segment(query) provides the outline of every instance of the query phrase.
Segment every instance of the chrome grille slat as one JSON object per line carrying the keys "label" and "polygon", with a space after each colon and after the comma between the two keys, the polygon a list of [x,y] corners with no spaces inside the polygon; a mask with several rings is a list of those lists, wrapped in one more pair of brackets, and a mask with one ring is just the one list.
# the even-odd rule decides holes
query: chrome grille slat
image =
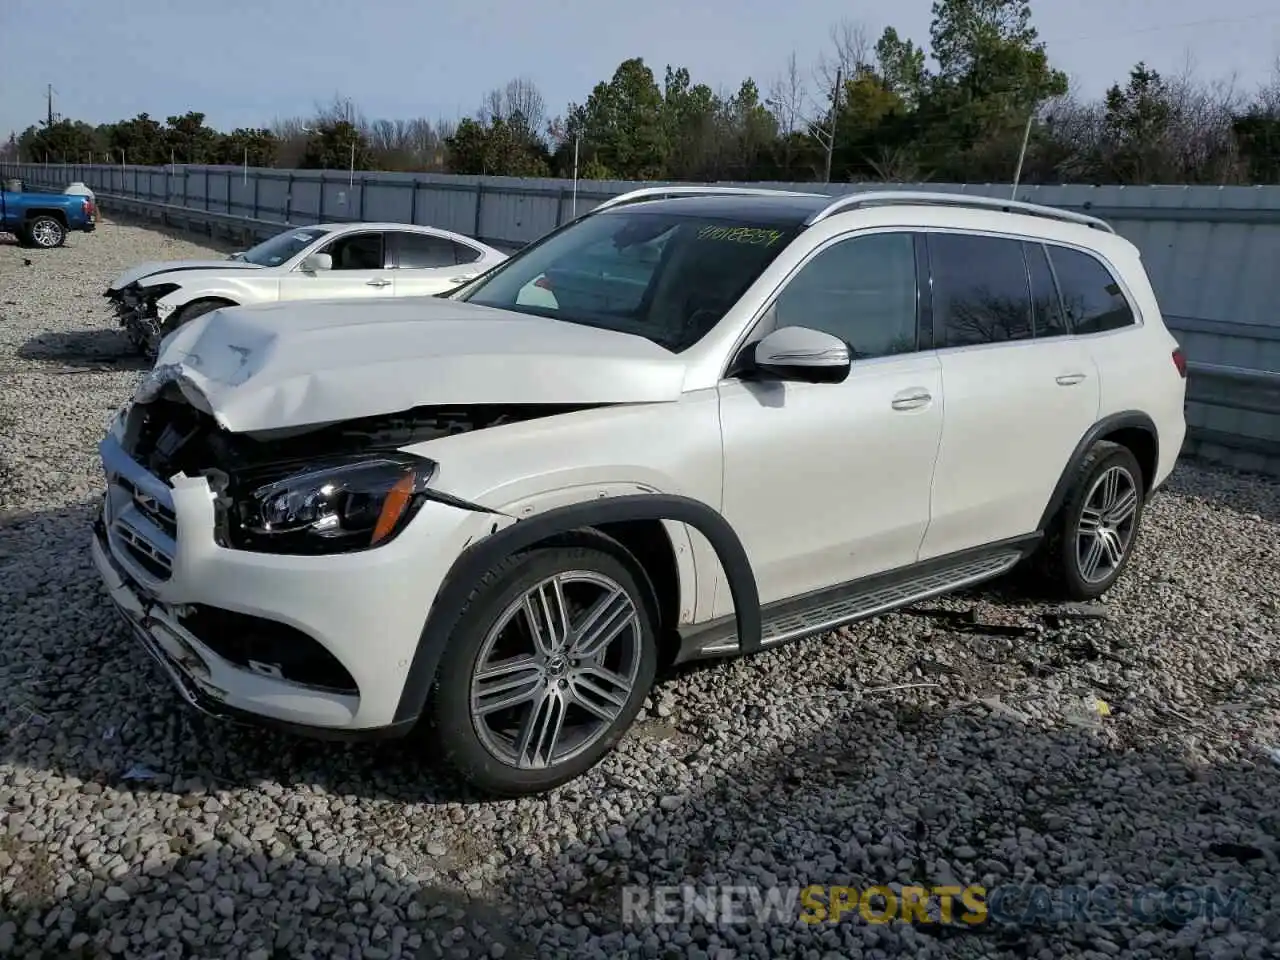
{"label": "chrome grille slat", "polygon": [[113,436],[107,436],[99,446],[107,482],[107,492],[104,516],[111,544],[137,568],[153,580],[164,581],[171,577],[176,553],[177,523],[169,486],[130,458]]}

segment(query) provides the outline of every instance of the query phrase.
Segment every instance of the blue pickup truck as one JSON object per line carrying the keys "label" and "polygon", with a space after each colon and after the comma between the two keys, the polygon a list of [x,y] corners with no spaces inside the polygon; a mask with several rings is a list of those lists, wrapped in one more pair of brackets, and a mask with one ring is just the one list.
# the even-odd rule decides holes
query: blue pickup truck
{"label": "blue pickup truck", "polygon": [[14,234],[22,245],[43,248],[54,248],[64,244],[67,234],[72,230],[90,232],[96,228],[97,212],[94,201],[87,196],[11,191],[8,186],[15,185],[8,181],[0,192],[0,231]]}

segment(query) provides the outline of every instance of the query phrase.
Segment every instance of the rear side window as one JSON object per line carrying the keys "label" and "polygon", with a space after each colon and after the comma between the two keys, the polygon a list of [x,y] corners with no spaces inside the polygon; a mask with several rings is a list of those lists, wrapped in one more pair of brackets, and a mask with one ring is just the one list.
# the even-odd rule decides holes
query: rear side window
{"label": "rear side window", "polygon": [[446,239],[428,235],[403,232],[395,233],[397,252],[397,266],[402,269],[436,268],[456,265],[457,261],[454,243]]}
{"label": "rear side window", "polygon": [[1106,266],[1093,256],[1073,249],[1053,246],[1049,248],[1049,254],[1056,276],[1064,309],[1074,332],[1078,334],[1091,334],[1124,328],[1136,324],[1136,318],[1119,285]]}
{"label": "rear side window", "polygon": [[1033,312],[1034,336],[1038,338],[1061,336],[1069,332],[1044,246],[1038,243],[1024,243],[1031,289]]}
{"label": "rear side window", "polygon": [[942,347],[952,347],[1023,340],[1032,337],[1032,309],[1027,270],[1021,241],[994,237],[940,233],[930,233],[927,240],[932,274],[935,323],[942,331]]}

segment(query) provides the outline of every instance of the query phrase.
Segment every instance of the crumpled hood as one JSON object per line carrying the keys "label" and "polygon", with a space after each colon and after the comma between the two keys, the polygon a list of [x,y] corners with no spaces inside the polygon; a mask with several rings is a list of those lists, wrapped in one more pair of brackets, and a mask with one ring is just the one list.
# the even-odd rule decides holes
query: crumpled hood
{"label": "crumpled hood", "polygon": [[159,274],[197,270],[214,270],[221,272],[232,270],[253,270],[262,269],[259,265],[226,259],[210,259],[208,260],[182,260],[151,262],[141,264],[130,268],[117,277],[108,288],[108,291],[120,290],[141,279]]}
{"label": "crumpled hood", "polygon": [[367,300],[291,302],[219,309],[181,327],[164,341],[154,369],[139,388],[140,401],[165,381],[177,381],[194,404],[206,408],[227,431],[250,432],[313,425],[396,412],[418,406],[464,404],[590,404],[676,401],[682,392],[685,366],[678,356],[641,337],[432,297]]}

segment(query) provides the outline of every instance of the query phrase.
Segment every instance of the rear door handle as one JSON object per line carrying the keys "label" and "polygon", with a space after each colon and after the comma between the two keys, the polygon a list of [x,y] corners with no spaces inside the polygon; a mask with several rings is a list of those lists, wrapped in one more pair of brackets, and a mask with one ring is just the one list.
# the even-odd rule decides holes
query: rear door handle
{"label": "rear door handle", "polygon": [[384,287],[390,285],[392,280],[379,278],[367,281],[367,285],[374,287]]}
{"label": "rear door handle", "polygon": [[909,388],[894,396],[891,405],[894,410],[902,411],[920,409],[929,405],[932,399],[931,395],[925,388]]}
{"label": "rear door handle", "polygon": [[1063,374],[1056,377],[1056,384],[1063,386],[1069,386],[1076,385],[1082,382],[1087,378],[1085,373],[1075,373]]}

